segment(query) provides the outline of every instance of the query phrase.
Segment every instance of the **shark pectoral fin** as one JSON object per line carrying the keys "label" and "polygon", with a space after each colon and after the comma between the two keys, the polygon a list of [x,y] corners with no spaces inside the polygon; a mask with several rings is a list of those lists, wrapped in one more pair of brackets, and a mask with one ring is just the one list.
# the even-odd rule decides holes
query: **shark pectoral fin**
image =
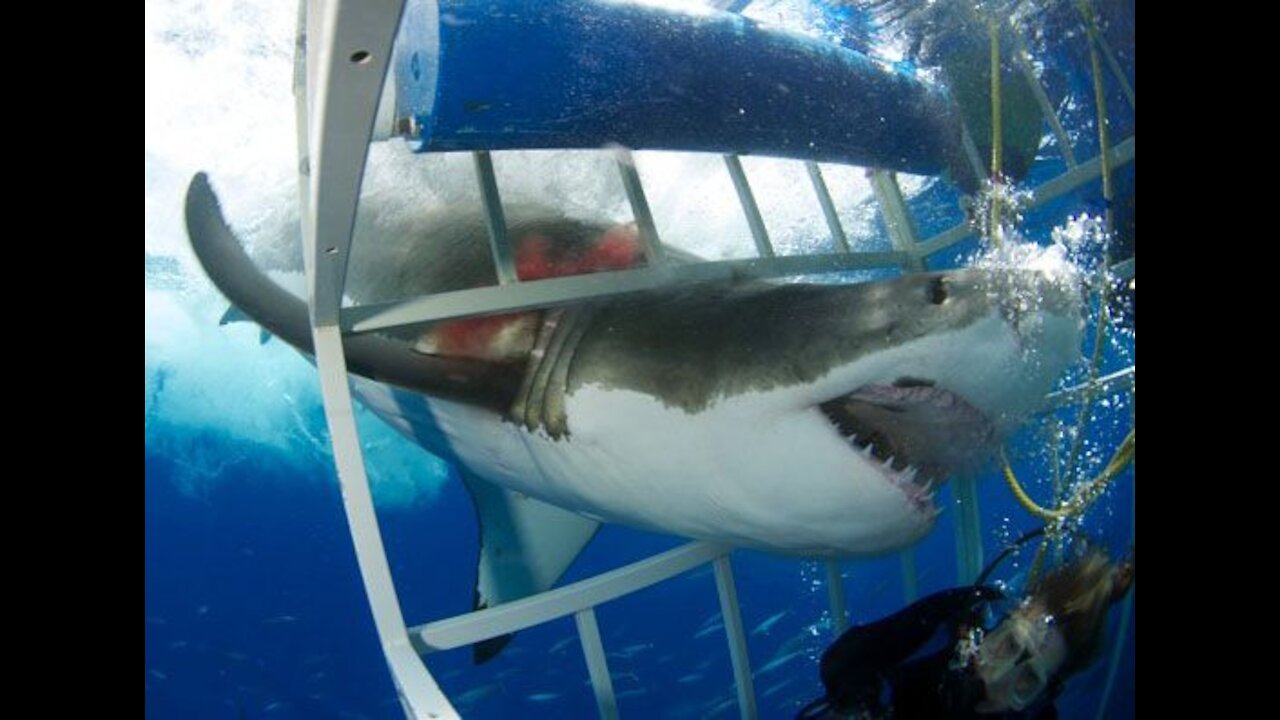
{"label": "shark pectoral fin", "polygon": [[[477,509],[481,536],[475,595],[475,610],[491,607],[542,592],[552,587],[598,530],[600,523],[491,483],[463,470],[461,474]],[[480,665],[495,656],[512,639],[510,634],[478,643],[474,647],[474,661]]]}
{"label": "shark pectoral fin", "polygon": [[221,317],[219,321],[220,326],[238,322],[254,322],[254,320],[245,313],[238,307],[234,305],[229,305],[227,309]]}
{"label": "shark pectoral fin", "polygon": [[[232,323],[241,322],[255,323],[255,320],[234,305],[230,305],[219,320],[219,326],[227,325]],[[264,328],[260,327],[259,340],[260,345],[264,345],[272,338],[272,334]]]}

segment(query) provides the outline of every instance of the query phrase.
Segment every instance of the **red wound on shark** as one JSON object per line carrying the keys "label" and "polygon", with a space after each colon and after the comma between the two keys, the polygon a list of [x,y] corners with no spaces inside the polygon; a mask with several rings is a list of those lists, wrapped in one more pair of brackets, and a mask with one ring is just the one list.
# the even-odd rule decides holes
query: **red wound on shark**
{"label": "red wound on shark", "polygon": [[[516,275],[521,282],[628,269],[643,265],[643,249],[634,223],[611,226],[589,243],[562,239],[542,233],[530,233],[515,239],[514,248]],[[530,311],[448,321],[435,325],[422,335],[415,346],[418,351],[427,354],[502,362],[521,361],[533,347],[542,312]]]}
{"label": "red wound on shark", "polygon": [[591,244],[585,246],[554,241],[545,235],[536,233],[523,236],[516,243],[515,261],[518,279],[525,281],[586,274],[632,268],[640,264],[642,260],[642,250],[635,224],[613,226],[605,231]]}

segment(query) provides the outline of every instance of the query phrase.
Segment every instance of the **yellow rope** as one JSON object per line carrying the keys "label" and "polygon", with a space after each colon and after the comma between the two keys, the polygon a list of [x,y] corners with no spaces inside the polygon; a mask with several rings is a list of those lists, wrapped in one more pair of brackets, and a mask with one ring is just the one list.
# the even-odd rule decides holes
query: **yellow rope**
{"label": "yellow rope", "polygon": [[992,155],[990,175],[992,186],[989,235],[994,247],[1000,247],[1002,243],[1001,218],[1001,206],[1003,202],[1001,183],[1002,171],[1002,128],[999,26],[997,21],[993,19],[988,24],[990,37],[992,137]]}
{"label": "yellow rope", "polygon": [[1002,449],[1001,454],[1006,479],[1015,495],[1029,512],[1044,520],[1056,523],[1046,527],[1044,539],[1040,544],[1027,576],[1028,584],[1032,583],[1042,571],[1050,544],[1055,544],[1062,527],[1056,524],[1060,520],[1080,514],[1100,495],[1107,482],[1135,460],[1136,452],[1136,433],[1132,430],[1100,475],[1080,490],[1068,501],[1059,505],[1057,509],[1045,509],[1032,500],[1017,480]]}
{"label": "yellow rope", "polygon": [[1131,431],[1101,473],[1074,493],[1072,497],[1055,508],[1045,508],[1034,501],[1019,482],[1002,447],[1000,453],[1004,477],[1015,497],[1027,511],[1041,519],[1049,521],[1057,521],[1070,518],[1080,514],[1099,496],[1107,483],[1122,471],[1136,457],[1136,429]]}
{"label": "yellow rope", "polygon": [[1098,31],[1096,19],[1089,0],[1079,0],[1078,8],[1085,21],[1089,45],[1093,86],[1097,113],[1103,193],[1106,204],[1106,229],[1109,234],[1112,229],[1112,202],[1114,198],[1112,182],[1109,131],[1109,124],[1107,116],[1104,84],[1099,51],[1100,36]]}
{"label": "yellow rope", "polygon": [[[1065,468],[1067,473],[1073,473],[1082,447],[1085,426],[1092,410],[1103,345],[1106,339],[1106,330],[1109,323],[1109,284],[1106,274],[1110,266],[1109,243],[1114,227],[1112,204],[1113,196],[1110,155],[1109,130],[1102,76],[1096,42],[1089,41],[1099,135],[1100,157],[1105,208],[1105,223],[1101,270],[1102,274],[1099,301],[1099,309],[1090,368],[1089,380],[1081,406],[1074,439],[1070,450]],[[1088,27],[1093,29],[1096,24],[1089,0],[1079,0],[1078,7]]]}

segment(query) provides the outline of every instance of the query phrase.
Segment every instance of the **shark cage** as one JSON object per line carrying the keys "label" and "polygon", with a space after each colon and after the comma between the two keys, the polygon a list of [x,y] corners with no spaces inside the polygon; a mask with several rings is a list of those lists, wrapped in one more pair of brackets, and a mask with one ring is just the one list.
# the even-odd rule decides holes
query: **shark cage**
{"label": "shark cage", "polygon": [[[728,546],[699,540],[579,582],[455,617],[408,626],[400,608],[372,502],[354,414],[344,339],[416,324],[531,309],[712,281],[770,278],[879,268],[907,274],[925,270],[927,261],[979,232],[969,221],[922,239],[894,171],[965,178],[973,188],[990,176],[979,148],[982,133],[943,89],[835,44],[755,23],[740,14],[747,2],[724,2],[696,13],[597,0],[514,0],[496,4],[425,0],[303,0],[300,6],[294,83],[306,278],[315,356],[350,533],[381,646],[407,717],[421,720],[459,716],[428,670],[423,656],[484,641],[572,614],[601,717],[616,718],[619,713],[594,607],[705,565],[713,566],[742,719],[759,715]],[[343,306],[344,285],[369,143],[397,136],[424,152],[470,152],[499,284],[373,305]],[[504,150],[581,149],[610,153],[628,200],[645,261],[644,267],[530,280],[519,280],[492,158]],[[718,155],[737,195],[757,258],[693,262],[663,245],[630,150],[671,150]],[[784,256],[776,253],[739,155],[779,156],[804,165],[836,252]],[[1036,143],[1047,123],[1067,169],[1031,189],[1026,207],[1040,207],[1084,185],[1101,181],[1110,201],[1110,174],[1136,158],[1133,134],[1113,142],[1103,134],[1096,157],[1080,161],[1025,52],[1015,47],[1011,60],[1036,103]],[[865,167],[893,249],[887,252],[852,252],[819,162]],[[955,492],[966,501],[956,520],[961,579],[976,577],[982,564],[975,490],[961,478]],[[1084,402],[1097,393],[1133,386],[1136,369],[1132,367],[1045,397],[1042,410]],[[1099,33],[1089,33],[1096,77],[1123,84],[1132,110],[1132,89]],[[838,632],[847,625],[843,585],[837,561],[826,561],[832,615]],[[1132,286],[1136,265],[1130,256],[1112,270]],[[994,167],[1000,168],[1000,111],[994,118]],[[903,572],[914,573],[909,550],[904,552]],[[999,71],[990,97],[999,102]]]}

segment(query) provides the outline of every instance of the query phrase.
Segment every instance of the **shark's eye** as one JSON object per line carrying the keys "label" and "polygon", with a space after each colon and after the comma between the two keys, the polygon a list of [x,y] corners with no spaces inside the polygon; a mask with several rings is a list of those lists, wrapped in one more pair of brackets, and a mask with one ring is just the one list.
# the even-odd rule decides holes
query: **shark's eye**
{"label": "shark's eye", "polygon": [[943,303],[948,297],[947,289],[945,283],[944,278],[938,276],[930,281],[927,288],[927,292],[929,300],[932,304],[939,305]]}

